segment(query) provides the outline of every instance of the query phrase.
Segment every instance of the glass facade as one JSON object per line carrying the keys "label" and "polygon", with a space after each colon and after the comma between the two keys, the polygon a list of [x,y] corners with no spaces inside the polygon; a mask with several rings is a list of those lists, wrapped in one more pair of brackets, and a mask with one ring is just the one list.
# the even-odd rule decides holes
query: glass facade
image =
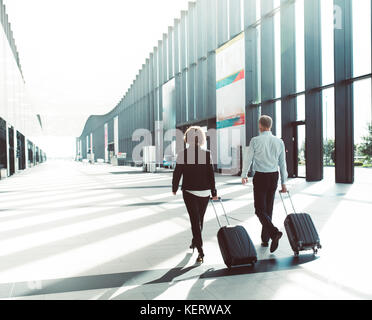
{"label": "glass facade", "polygon": [[371,73],[371,0],[352,0],[352,17],[353,25],[352,23],[353,37],[353,57],[354,55],[353,64],[353,76],[356,77]]}
{"label": "glass facade", "polygon": [[334,83],[334,20],[334,7],[333,0],[322,0],[321,3],[321,20],[322,40],[321,44],[322,50],[322,85]]}
{"label": "glass facade", "polygon": [[323,161],[325,167],[335,167],[335,121],[334,98],[334,87],[322,90],[323,121],[323,151],[324,163]]}
{"label": "glass facade", "polygon": [[354,160],[355,166],[360,167],[368,168],[372,167],[372,113],[371,106],[372,102],[371,97],[371,79],[365,79],[354,82]]}
{"label": "glass facade", "polygon": [[[162,113],[162,86],[169,80],[161,77],[166,67],[161,52],[166,48],[168,61],[174,61],[176,127],[183,129],[192,124],[216,128],[216,51],[243,31],[245,38],[245,114],[246,144],[258,134],[257,121],[260,114],[268,114],[274,118],[274,132],[283,139],[287,150],[287,164],[290,177],[299,176],[299,164],[303,165],[302,175],[312,182],[323,179],[325,170],[332,170],[336,182],[349,183],[354,182],[354,167],[361,164],[354,161],[354,154],[360,157],[361,144],[365,142],[371,115],[371,0],[196,0],[175,22],[172,35],[162,36],[162,41],[150,56],[150,63],[144,66],[143,73],[148,75],[149,86],[138,95],[139,82],[135,81],[120,103],[108,116],[119,116],[119,133],[121,141],[130,141],[132,131],[120,127],[146,128],[153,132],[153,123]],[[131,117],[132,108],[141,110],[143,104],[148,104],[145,108],[151,116],[146,123]],[[120,151],[130,154],[131,143],[119,145]],[[91,133],[91,126],[88,122],[80,139]],[[370,158],[365,156],[366,167]]]}
{"label": "glass facade", "polygon": [[1,129],[0,140],[0,168],[7,169],[9,175],[33,165],[45,159],[45,155],[40,148],[36,148],[36,144],[39,144],[39,139],[42,134],[41,121],[34,112],[27,96],[27,92],[20,65],[18,54],[8,20],[4,4],[0,0],[0,107],[0,123]]}

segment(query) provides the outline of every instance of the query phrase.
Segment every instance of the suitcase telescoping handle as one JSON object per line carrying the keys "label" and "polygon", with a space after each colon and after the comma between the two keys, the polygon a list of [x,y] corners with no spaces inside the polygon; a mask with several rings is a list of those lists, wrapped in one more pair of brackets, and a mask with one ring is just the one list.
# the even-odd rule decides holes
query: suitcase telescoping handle
{"label": "suitcase telescoping handle", "polygon": [[220,220],[218,216],[217,211],[214,204],[215,201],[219,201],[223,210],[226,220],[228,225],[230,225],[227,214],[226,213],[225,209],[223,205],[221,197],[218,197],[218,200],[213,200],[213,198],[210,198],[210,202],[212,203],[212,206],[214,210],[218,223],[221,229],[222,226],[220,222]]}
{"label": "suitcase telescoping handle", "polygon": [[[282,200],[283,206],[285,210],[287,216],[288,216],[288,212],[286,207],[284,201],[282,194],[282,192],[279,192],[281,200]],[[291,203],[292,207],[294,211],[295,214],[296,212],[296,211],[293,204],[290,194],[289,190],[288,192],[287,190],[288,197]]]}

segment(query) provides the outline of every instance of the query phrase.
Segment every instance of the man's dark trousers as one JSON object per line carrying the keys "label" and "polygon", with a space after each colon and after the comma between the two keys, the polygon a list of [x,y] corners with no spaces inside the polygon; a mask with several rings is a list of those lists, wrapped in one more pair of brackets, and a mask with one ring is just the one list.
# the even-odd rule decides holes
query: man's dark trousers
{"label": "man's dark trousers", "polygon": [[272,220],[273,207],[275,196],[278,185],[279,172],[271,173],[266,173],[256,172],[253,179],[254,193],[254,200],[255,212],[259,219],[262,225],[262,229],[261,238],[262,242],[266,243],[272,238],[276,235],[279,230],[273,225]]}

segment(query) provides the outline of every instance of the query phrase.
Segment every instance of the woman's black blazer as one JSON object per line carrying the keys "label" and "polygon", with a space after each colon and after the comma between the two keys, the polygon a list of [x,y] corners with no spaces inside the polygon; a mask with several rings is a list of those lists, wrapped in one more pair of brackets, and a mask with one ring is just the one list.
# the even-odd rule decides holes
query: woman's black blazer
{"label": "woman's black blazer", "polygon": [[182,186],[182,190],[198,191],[210,189],[212,196],[217,196],[217,192],[215,186],[215,181],[213,165],[210,151],[204,150],[199,147],[191,147],[184,150],[178,154],[177,159],[176,167],[173,174],[172,185],[172,191],[175,192],[178,190],[181,176],[183,176]]}

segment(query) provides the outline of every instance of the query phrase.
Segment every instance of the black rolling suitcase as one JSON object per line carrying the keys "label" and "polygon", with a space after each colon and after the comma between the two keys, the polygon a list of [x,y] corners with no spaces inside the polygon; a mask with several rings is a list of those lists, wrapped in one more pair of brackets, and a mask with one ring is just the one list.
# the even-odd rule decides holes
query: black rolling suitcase
{"label": "black rolling suitcase", "polygon": [[292,200],[288,191],[288,196],[290,200],[294,213],[288,214],[281,192],[280,195],[287,216],[284,223],[288,238],[292,249],[296,257],[298,256],[300,251],[311,250],[316,254],[321,247],[319,236],[314,224],[310,215],[305,213],[296,213]]}
{"label": "black rolling suitcase", "polygon": [[234,266],[237,266],[249,264],[254,265],[257,261],[257,255],[255,247],[246,230],[244,227],[239,225],[235,226],[231,226],[227,217],[226,212],[222,203],[221,198],[218,199],[222,207],[226,220],[229,225],[222,227],[215,207],[212,199],[210,200],[217,218],[218,223],[220,228],[217,234],[218,241],[221,253],[224,261],[227,267],[230,268]]}

